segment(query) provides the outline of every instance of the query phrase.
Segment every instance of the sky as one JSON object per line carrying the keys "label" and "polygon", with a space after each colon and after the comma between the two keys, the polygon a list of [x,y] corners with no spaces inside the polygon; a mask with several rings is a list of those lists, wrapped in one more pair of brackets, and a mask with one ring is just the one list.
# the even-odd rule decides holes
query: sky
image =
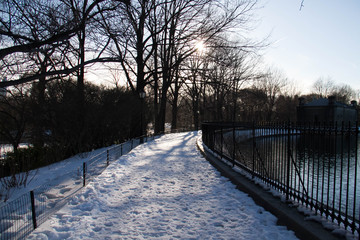
{"label": "sky", "polygon": [[261,0],[260,3],[263,7],[256,12],[257,24],[257,28],[251,33],[254,37],[259,38],[270,35],[271,46],[264,53],[264,61],[267,65],[275,67],[282,71],[290,80],[293,80],[303,93],[310,92],[313,83],[321,77],[326,78],[330,78],[337,84],[346,84],[351,86],[355,90],[360,90],[360,0],[304,0],[303,5],[300,11],[301,0]]}
{"label": "sky", "polygon": [[[248,33],[251,38],[262,39],[270,34],[269,41],[271,45],[263,51],[263,61],[266,65],[280,70],[293,82],[300,92],[305,94],[310,92],[314,82],[320,78],[332,79],[336,85],[347,84],[360,93],[360,0],[303,0],[303,6],[300,11],[302,0],[259,0],[259,8],[254,13],[254,29]],[[104,84],[111,84],[113,76],[98,70],[91,78],[97,79],[106,77]],[[120,84],[125,84],[126,80],[122,79]]]}

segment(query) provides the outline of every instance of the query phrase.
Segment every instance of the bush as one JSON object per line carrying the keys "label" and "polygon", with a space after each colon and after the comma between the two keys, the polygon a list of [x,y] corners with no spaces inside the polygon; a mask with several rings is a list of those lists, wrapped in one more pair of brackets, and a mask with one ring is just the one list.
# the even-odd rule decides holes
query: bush
{"label": "bush", "polygon": [[59,148],[55,147],[31,147],[27,148],[21,148],[14,152],[8,153],[6,157],[0,162],[1,168],[0,177],[11,176],[18,173],[25,172],[42,167],[61,160],[62,153],[61,155]]}
{"label": "bush", "polygon": [[14,152],[8,153],[5,158],[0,159],[0,200],[6,201],[9,198],[12,188],[23,186],[26,186],[31,179],[29,179],[29,171],[35,169],[42,167],[61,160],[63,156],[61,148],[55,147],[32,147],[19,149]]}

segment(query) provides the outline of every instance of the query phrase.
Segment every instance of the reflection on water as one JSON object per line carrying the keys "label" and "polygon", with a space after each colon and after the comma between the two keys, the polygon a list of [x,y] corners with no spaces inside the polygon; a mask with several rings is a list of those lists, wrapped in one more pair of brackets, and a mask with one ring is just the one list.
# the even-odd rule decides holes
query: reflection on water
{"label": "reflection on water", "polygon": [[360,148],[357,136],[326,136],[316,136],[302,135],[293,140],[297,143],[293,153],[295,157],[297,166],[302,175],[301,177],[304,183],[305,190],[307,190],[309,196],[327,205],[329,208],[348,213],[353,213],[354,217],[359,218],[360,194],[360,183],[358,183],[360,175],[360,162],[358,159]]}
{"label": "reflection on water", "polygon": [[311,209],[321,216],[343,225],[347,229],[359,232],[360,216],[360,163],[359,159],[360,151],[359,134],[356,128],[335,128],[330,125],[323,125],[307,126],[288,124],[264,124],[258,127],[253,124],[250,128],[248,125],[231,126],[225,124],[217,126],[208,125],[203,128],[203,139],[209,148],[223,158],[247,171],[254,177],[263,181],[285,195],[288,200],[293,200]]}
{"label": "reflection on water", "polygon": [[223,140],[224,149],[220,150],[225,154],[229,156],[235,155],[235,159],[244,166],[252,171],[256,172],[260,176],[270,181],[282,191],[289,185],[291,189],[292,197],[301,201],[305,204],[313,207],[316,205],[324,209],[330,214],[340,212],[347,215],[351,218],[359,219],[360,209],[360,162],[358,159],[360,149],[358,137],[354,136],[328,135],[314,135],[301,134],[288,137],[284,135],[257,137],[254,148],[252,138],[245,141],[238,142],[235,151],[229,138]]}

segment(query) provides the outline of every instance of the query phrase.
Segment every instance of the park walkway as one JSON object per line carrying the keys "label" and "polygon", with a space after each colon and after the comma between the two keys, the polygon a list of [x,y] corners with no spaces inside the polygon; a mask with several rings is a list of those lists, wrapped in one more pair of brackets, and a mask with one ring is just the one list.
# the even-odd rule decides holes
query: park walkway
{"label": "park walkway", "polygon": [[196,142],[199,136],[197,132],[186,132],[188,133],[169,134],[141,145],[111,164],[102,174],[97,177],[76,195],[70,199],[69,203],[43,224],[30,235],[28,239],[296,239],[294,233],[283,226],[276,225],[276,217],[255,204],[251,198],[239,190],[226,178],[221,175],[201,154],[197,149]]}

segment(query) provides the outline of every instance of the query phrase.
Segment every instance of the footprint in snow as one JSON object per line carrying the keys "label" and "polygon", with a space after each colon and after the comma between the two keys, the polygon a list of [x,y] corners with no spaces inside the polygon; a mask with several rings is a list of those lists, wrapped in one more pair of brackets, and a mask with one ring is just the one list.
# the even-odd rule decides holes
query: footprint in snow
{"label": "footprint in snow", "polygon": [[63,194],[71,190],[73,188],[64,188],[60,190],[60,193]]}
{"label": "footprint in snow", "polygon": [[48,193],[43,194],[45,195],[47,199],[55,199],[58,197],[54,194]]}
{"label": "footprint in snow", "polygon": [[93,230],[94,232],[98,232],[102,230],[102,227],[94,227]]}
{"label": "footprint in snow", "polygon": [[99,193],[105,193],[109,190],[103,189],[98,190],[101,192]]}
{"label": "footprint in snow", "polygon": [[80,205],[79,209],[83,211],[92,211],[93,210],[93,206],[90,204],[85,203],[85,204]]}
{"label": "footprint in snow", "polygon": [[223,229],[224,225],[220,222],[215,222],[213,225],[216,227],[222,227]]}
{"label": "footprint in snow", "polygon": [[71,229],[68,227],[54,227],[54,229],[58,232],[67,232]]}
{"label": "footprint in snow", "polygon": [[108,227],[114,226],[113,225],[113,223],[111,222],[106,222],[104,225]]}

